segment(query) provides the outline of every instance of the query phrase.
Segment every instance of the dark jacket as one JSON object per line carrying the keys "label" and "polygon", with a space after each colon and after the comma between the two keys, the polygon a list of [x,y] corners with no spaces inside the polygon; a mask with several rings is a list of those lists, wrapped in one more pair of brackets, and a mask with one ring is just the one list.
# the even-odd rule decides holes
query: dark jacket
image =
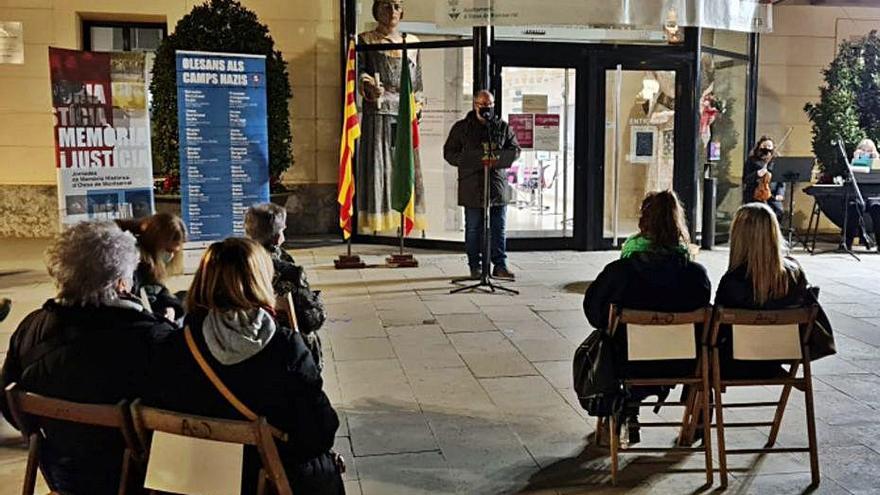
{"label": "dark jacket", "polygon": [[[0,389],[15,381],[25,390],[57,398],[86,403],[115,404],[123,399],[131,400],[141,396],[150,362],[152,345],[176,331],[171,324],[134,307],[67,307],[50,300],[24,319],[12,336],[0,378]],[[46,434],[41,463],[51,488],[65,493],[80,494],[116,494],[118,486],[123,440],[117,431],[55,422],[44,429]],[[7,419],[12,420],[4,397],[0,395],[0,407]]]}
{"label": "dark jacket", "polygon": [[145,293],[152,311],[157,316],[164,317],[168,308],[174,309],[175,315],[175,321],[183,318],[185,314],[184,308],[182,303],[175,295],[171,293],[167,287],[153,277],[147,263],[141,261],[138,265],[133,277],[133,284],[131,292],[140,298],[142,289]]}
{"label": "dark jacket", "polygon": [[[252,357],[233,365],[221,365],[207,348],[202,328],[206,315],[203,311],[187,315],[186,322],[201,353],[213,370],[238,399],[254,412],[266,417],[270,424],[289,434],[289,443],[278,442],[279,453],[287,471],[293,477],[299,465],[327,453],[332,448],[339,420],[322,388],[323,382],[310,353],[299,334],[280,326],[264,348]],[[158,407],[193,414],[233,419],[244,419],[215,388],[196,363],[186,344],[184,336],[181,332],[156,348],[156,362],[150,377],[151,390],[144,397],[145,403]],[[256,478],[259,462],[253,451],[247,450],[243,482],[243,493],[252,493],[256,486]],[[295,482],[292,490],[297,491]]]}
{"label": "dark jacket", "polygon": [[[484,204],[483,192],[484,188],[483,159],[488,158],[487,154],[491,143],[494,150],[514,150],[518,159],[520,150],[515,134],[508,124],[502,120],[496,120],[494,131],[490,134],[490,126],[481,124],[473,110],[464,119],[454,123],[444,146],[444,158],[451,165],[458,168],[458,205],[465,207],[482,208]],[[499,167],[492,167],[489,172],[490,201],[493,206],[505,205],[511,201],[511,188],[507,182],[507,174]]]}
{"label": "dark jacket", "polygon": [[[754,291],[745,265],[726,273],[720,281],[715,298],[715,306],[739,309],[758,309],[773,310],[802,307],[817,302],[810,289],[803,270],[794,259],[786,259],[786,268],[790,275],[788,293],[782,298],[768,301],[761,306],[754,301]],[[721,351],[722,369],[727,369],[726,376],[758,377],[769,376],[779,371],[779,363],[751,362],[737,362],[732,360],[732,345],[729,326],[722,326],[720,330],[719,345]],[[810,343],[812,356],[826,356],[836,353],[830,324],[821,310],[817,322],[823,325],[829,338],[822,338],[817,328],[814,329]]]}
{"label": "dark jacket", "polygon": [[[754,195],[759,178],[758,173],[764,166],[763,162],[759,160],[747,160],[745,164],[743,179],[743,204],[755,202]],[[773,179],[781,179],[781,177],[772,176],[770,186],[771,198],[766,202],[773,204],[781,209],[783,204],[775,199],[777,195],[781,196],[785,196],[786,187],[783,181]],[[768,167],[768,169],[772,175],[775,163],[771,161]]]}
{"label": "dark jacket", "polygon": [[[590,324],[597,329],[608,330],[610,305],[615,304],[623,308],[670,312],[684,312],[696,310],[708,305],[711,297],[711,284],[704,266],[687,260],[679,253],[661,251],[637,253],[628,258],[609,263],[587,289],[583,304],[584,311]],[[625,368],[621,367],[621,374],[636,375],[667,373],[674,367],[676,373],[684,373],[692,368],[692,362],[675,362],[670,366],[666,364],[631,364]],[[615,344],[620,360],[626,357],[626,332],[619,329],[615,336]]]}
{"label": "dark jacket", "polygon": [[312,291],[303,268],[295,263],[294,259],[286,252],[278,246],[265,246],[272,258],[274,270],[273,288],[277,296],[292,293],[296,316],[300,331],[306,334],[314,332],[321,328],[326,319],[324,305],[320,295],[320,291]]}

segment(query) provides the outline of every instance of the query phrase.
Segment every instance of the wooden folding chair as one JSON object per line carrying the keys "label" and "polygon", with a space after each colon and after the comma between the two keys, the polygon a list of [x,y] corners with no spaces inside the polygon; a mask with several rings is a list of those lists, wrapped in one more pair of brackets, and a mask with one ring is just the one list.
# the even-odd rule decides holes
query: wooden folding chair
{"label": "wooden folding chair", "polygon": [[[648,377],[634,377],[622,379],[624,387],[643,386],[665,386],[688,385],[689,393],[685,401],[673,402],[639,402],[639,406],[679,406],[685,408],[682,422],[656,422],[640,423],[640,427],[680,427],[679,444],[673,447],[643,447],[621,448],[617,428],[617,419],[612,416],[600,422],[600,428],[607,424],[611,455],[612,484],[616,484],[619,464],[618,457],[620,453],[703,452],[705,457],[705,468],[707,484],[711,485],[713,481],[712,454],[709,421],[702,421],[704,441],[702,447],[683,446],[686,440],[691,439],[698,417],[709,418],[710,406],[707,399],[710,386],[708,362],[708,332],[712,308],[705,308],[687,313],[669,313],[623,309],[612,305],[610,319],[610,333],[613,338],[622,325],[626,325],[627,339],[627,361],[632,362],[658,362],[682,359],[694,359],[696,363],[693,373],[684,376]],[[702,334],[698,336],[695,330],[695,324],[703,324]]]}
{"label": "wooden folding chair", "polygon": [[[258,478],[257,495],[264,495],[271,492],[267,491],[270,485],[276,495],[293,495],[290,485],[273,438],[286,439],[286,435],[269,425],[263,417],[259,418],[255,421],[238,421],[183,414],[142,406],[139,399],[131,405],[131,414],[135,431],[148,461],[154,431],[179,436],[245,446],[255,446],[263,463]],[[211,477],[210,471],[204,474]]]}
{"label": "wooden folding chair", "polygon": [[[818,311],[818,306],[772,311],[738,310],[717,307],[712,320],[710,343],[713,374],[712,385],[715,396],[716,424],[718,439],[719,461],[722,487],[726,487],[728,480],[727,455],[775,453],[809,453],[812,481],[815,487],[820,481],[815,422],[811,367],[809,357],[809,340]],[[718,344],[721,325],[731,325],[732,354],[734,360],[753,361],[782,361],[790,365],[788,373],[783,376],[750,379],[722,378],[724,372]],[[808,448],[774,448],[784,412],[793,387],[804,392],[805,398]],[[732,427],[770,427],[770,434],[764,448],[737,449],[727,449],[725,445],[725,429]],[[723,404],[723,394],[729,387],[768,386],[783,386],[779,400],[774,402],[743,402]],[[725,423],[723,412],[725,408],[754,408],[759,407],[776,407],[773,422],[753,422]],[[798,377],[799,367],[803,367],[803,375]]]}
{"label": "wooden folding chair", "polygon": [[123,452],[118,494],[123,495],[128,493],[132,466],[140,470],[142,457],[131,422],[127,402],[121,401],[115,405],[85,404],[47,397],[24,391],[15,383],[11,383],[5,390],[8,404],[14,420],[28,443],[29,448],[25,476],[22,489],[22,495],[33,495],[35,489],[36,479],[45,432],[44,425],[47,420],[54,420],[119,430],[125,444]]}

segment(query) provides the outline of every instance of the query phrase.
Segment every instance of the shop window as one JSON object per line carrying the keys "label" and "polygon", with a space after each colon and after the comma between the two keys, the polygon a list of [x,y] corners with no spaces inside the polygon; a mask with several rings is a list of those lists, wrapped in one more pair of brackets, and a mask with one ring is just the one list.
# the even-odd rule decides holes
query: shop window
{"label": "shop window", "polygon": [[[457,169],[447,164],[443,157],[443,145],[453,124],[464,117],[471,110],[472,92],[472,69],[473,49],[469,48],[435,48],[410,51],[413,82],[420,113],[419,183],[416,194],[423,194],[421,201],[417,201],[417,229],[410,236],[440,240],[464,241],[462,209],[458,206],[457,187]],[[399,214],[381,206],[386,201],[382,198],[390,192],[384,183],[383,176],[391,165],[391,150],[396,122],[396,93],[399,83],[391,73],[380,67],[391,67],[384,62],[386,57],[399,57],[399,51],[393,50],[359,52],[359,79],[364,75],[379,79],[386,92],[379,100],[365,101],[362,90],[359,99],[362,133],[359,145],[358,169],[358,230],[360,234],[396,237]],[[419,36],[427,41],[434,41],[430,35]]]}
{"label": "shop window", "polygon": [[748,60],[704,52],[702,56],[701,129],[699,142],[699,152],[705,163],[710,163],[712,175],[717,179],[716,214],[716,229],[723,237],[728,230],[734,214],[741,203],[741,187],[743,164],[746,155],[747,93],[749,77]]}
{"label": "shop window", "polygon": [[749,46],[749,34],[741,32],[711,29],[703,29],[701,35],[701,40],[704,47],[714,48],[716,50],[745,55],[748,54]]}

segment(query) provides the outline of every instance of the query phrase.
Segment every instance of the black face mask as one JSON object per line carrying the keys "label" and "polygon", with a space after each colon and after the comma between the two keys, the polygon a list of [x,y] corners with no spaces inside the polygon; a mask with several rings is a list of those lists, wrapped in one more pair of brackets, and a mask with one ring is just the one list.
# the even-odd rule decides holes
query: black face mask
{"label": "black face mask", "polygon": [[765,149],[759,149],[758,154],[759,157],[764,157],[769,155],[772,154],[772,151]]}
{"label": "black face mask", "polygon": [[489,121],[494,119],[494,107],[479,107],[478,112],[479,116],[484,120]]}

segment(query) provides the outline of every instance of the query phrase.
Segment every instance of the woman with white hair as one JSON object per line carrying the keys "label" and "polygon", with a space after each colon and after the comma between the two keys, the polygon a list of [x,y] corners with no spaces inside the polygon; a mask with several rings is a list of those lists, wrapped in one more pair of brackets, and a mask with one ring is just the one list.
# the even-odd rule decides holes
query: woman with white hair
{"label": "woman with white hair", "polygon": [[281,247],[285,239],[287,212],[285,208],[271,203],[254,205],[248,209],[245,216],[245,230],[248,237],[262,245],[268,252],[272,260],[274,271],[272,282],[273,290],[278,297],[291,293],[299,327],[319,369],[323,369],[323,362],[320,337],[316,333],[322,326],[326,318],[324,306],[319,290],[312,291],[303,268],[295,263],[294,259]]}
{"label": "woman with white hair", "polygon": [[[865,138],[859,144],[854,152],[853,161],[860,160],[869,163],[869,167],[873,168],[880,156],[875,142],[871,139]],[[871,220],[872,230],[874,234],[874,243],[880,251],[880,200],[876,197],[866,197],[865,209]],[[852,207],[849,216],[852,223],[857,223],[857,213]],[[859,232],[866,246],[870,246],[865,232]],[[852,245],[852,240],[848,237],[848,245]],[[848,233],[856,229],[852,227],[848,229]]]}
{"label": "woman with white hair", "polygon": [[[15,381],[25,390],[52,397],[84,403],[115,404],[124,399],[133,399],[141,395],[151,355],[151,345],[169,335],[174,327],[146,312],[137,299],[129,294],[139,255],[134,236],[122,230],[112,222],[83,222],[66,229],[51,243],[46,254],[47,268],[57,287],[57,295],[24,319],[12,335],[0,377],[0,390]],[[45,426],[40,465],[43,475],[53,492],[73,494],[104,494],[117,493],[124,441],[117,431],[60,423]],[[0,407],[9,421],[15,424],[1,393]]]}

